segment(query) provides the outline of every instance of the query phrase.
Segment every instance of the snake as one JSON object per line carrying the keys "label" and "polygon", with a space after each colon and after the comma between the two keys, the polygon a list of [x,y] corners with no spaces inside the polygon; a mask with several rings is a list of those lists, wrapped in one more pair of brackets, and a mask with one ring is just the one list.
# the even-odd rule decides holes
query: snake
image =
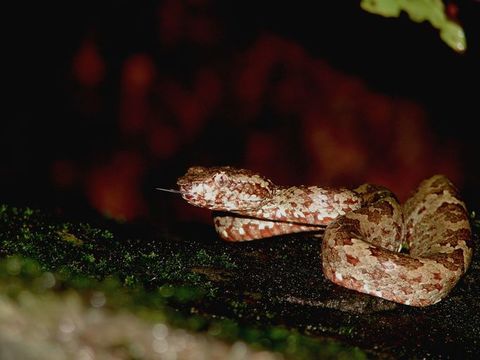
{"label": "snake", "polygon": [[178,191],[189,204],[212,210],[216,231],[223,240],[234,242],[255,240],[296,233],[310,233],[323,235],[321,246],[321,264],[324,276],[337,285],[356,291],[406,305],[421,307],[432,305],[440,301],[453,289],[470,265],[473,251],[473,241],[468,212],[458,190],[446,176],[439,174],[423,180],[406,201],[400,204],[393,192],[383,186],[366,183],[354,189],[313,186],[278,186],[266,177],[252,171],[228,166],[208,167],[192,166],[177,181]]}

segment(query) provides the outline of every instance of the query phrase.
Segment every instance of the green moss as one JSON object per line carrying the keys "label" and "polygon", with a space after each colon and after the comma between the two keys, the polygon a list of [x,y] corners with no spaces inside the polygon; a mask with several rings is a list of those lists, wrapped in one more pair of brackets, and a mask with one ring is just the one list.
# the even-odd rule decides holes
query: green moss
{"label": "green moss", "polygon": [[208,253],[206,249],[200,249],[195,253],[194,261],[200,266],[218,266],[227,269],[233,269],[238,267],[232,260],[229,255],[224,253],[219,255],[213,254]]}
{"label": "green moss", "polygon": [[[100,299],[113,311],[129,311],[151,322],[162,321],[174,326],[196,331],[204,331],[216,337],[230,341],[241,339],[254,346],[280,352],[299,359],[338,357],[353,359],[363,359],[366,355],[357,348],[353,348],[336,341],[318,338],[311,338],[296,331],[270,325],[256,326],[239,322],[233,318],[197,312],[199,308],[210,302],[214,307],[220,290],[206,275],[193,271],[201,267],[227,269],[234,269],[238,266],[227,253],[215,253],[205,249],[197,249],[193,254],[183,249],[167,248],[168,241],[142,242],[136,239],[120,239],[110,231],[94,228],[87,224],[76,224],[65,222],[57,222],[32,209],[22,209],[0,205],[0,290],[6,296],[18,300],[25,291],[35,294],[51,293],[53,297],[66,291],[75,291],[83,298],[93,303]],[[226,305],[236,314],[244,312],[248,305],[241,301],[233,301]],[[262,294],[252,293],[252,299],[259,301]]]}
{"label": "green moss", "polygon": [[79,246],[83,245],[83,241],[74,235],[70,233],[69,233],[67,229],[58,232],[59,238],[67,242],[69,242],[75,245]]}

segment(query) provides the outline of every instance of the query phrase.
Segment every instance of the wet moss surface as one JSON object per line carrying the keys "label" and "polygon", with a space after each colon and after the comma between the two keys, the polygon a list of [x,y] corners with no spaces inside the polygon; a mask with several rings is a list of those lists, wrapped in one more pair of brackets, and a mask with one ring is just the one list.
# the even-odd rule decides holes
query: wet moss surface
{"label": "wet moss surface", "polygon": [[[46,290],[57,292],[71,289],[88,294],[94,291],[102,291],[111,299],[109,306],[126,309],[151,319],[160,317],[173,325],[211,334],[229,340],[241,339],[256,346],[282,352],[291,358],[326,358],[330,357],[363,358],[475,358],[479,353],[480,329],[480,260],[476,250],[470,270],[448,297],[438,304],[425,308],[416,308],[400,305],[338,287],[324,278],[321,270],[320,239],[310,235],[289,236],[253,242],[230,244],[219,240],[212,227],[199,224],[177,224],[168,230],[149,225],[117,225],[100,228],[85,224],[61,221],[36,211],[0,205],[0,288],[14,298],[22,287],[43,289],[40,285],[45,277],[54,276],[55,286]],[[474,227],[477,234],[480,227],[477,220]],[[474,241],[478,248],[478,236]]]}

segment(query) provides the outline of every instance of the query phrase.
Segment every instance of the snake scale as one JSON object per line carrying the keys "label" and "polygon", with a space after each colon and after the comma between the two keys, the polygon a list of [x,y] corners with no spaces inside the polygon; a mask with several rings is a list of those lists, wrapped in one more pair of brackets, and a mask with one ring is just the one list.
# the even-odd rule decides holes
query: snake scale
{"label": "snake scale", "polygon": [[226,241],[245,241],[298,232],[318,232],[324,229],[322,245],[322,266],[324,275],[334,283],[353,290],[411,306],[427,306],[437,303],[448,294],[468,268],[472,255],[472,235],[467,210],[454,185],[443,175],[436,175],[423,181],[409,199],[401,206],[391,191],[381,186],[365,184],[353,190],[312,186],[283,187],[275,185],[269,179],[248,170],[229,167],[192,167],[177,182],[182,197],[190,204],[214,210],[214,222],[218,234]]}

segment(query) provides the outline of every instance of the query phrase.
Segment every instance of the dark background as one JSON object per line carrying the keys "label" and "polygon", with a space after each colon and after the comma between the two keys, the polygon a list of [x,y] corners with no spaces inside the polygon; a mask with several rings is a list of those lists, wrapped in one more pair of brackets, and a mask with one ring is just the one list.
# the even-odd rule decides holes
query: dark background
{"label": "dark background", "polygon": [[8,19],[4,57],[6,105],[1,127],[0,200],[12,204],[44,208],[79,217],[105,215],[118,220],[200,218],[206,215],[153,190],[155,186],[171,187],[190,165],[231,165],[252,168],[283,184],[314,184],[354,186],[366,181],[386,184],[403,200],[420,180],[440,171],[448,175],[458,186],[472,209],[479,205],[478,130],[479,3],[475,1],[453,2],[467,37],[467,52],[459,55],[442,42],[437,31],[427,23],[415,24],[405,15],[389,19],[362,11],[358,2],[287,2],[280,4],[272,2],[191,0],[187,1],[74,1],[62,4],[18,4],[5,12]]}

